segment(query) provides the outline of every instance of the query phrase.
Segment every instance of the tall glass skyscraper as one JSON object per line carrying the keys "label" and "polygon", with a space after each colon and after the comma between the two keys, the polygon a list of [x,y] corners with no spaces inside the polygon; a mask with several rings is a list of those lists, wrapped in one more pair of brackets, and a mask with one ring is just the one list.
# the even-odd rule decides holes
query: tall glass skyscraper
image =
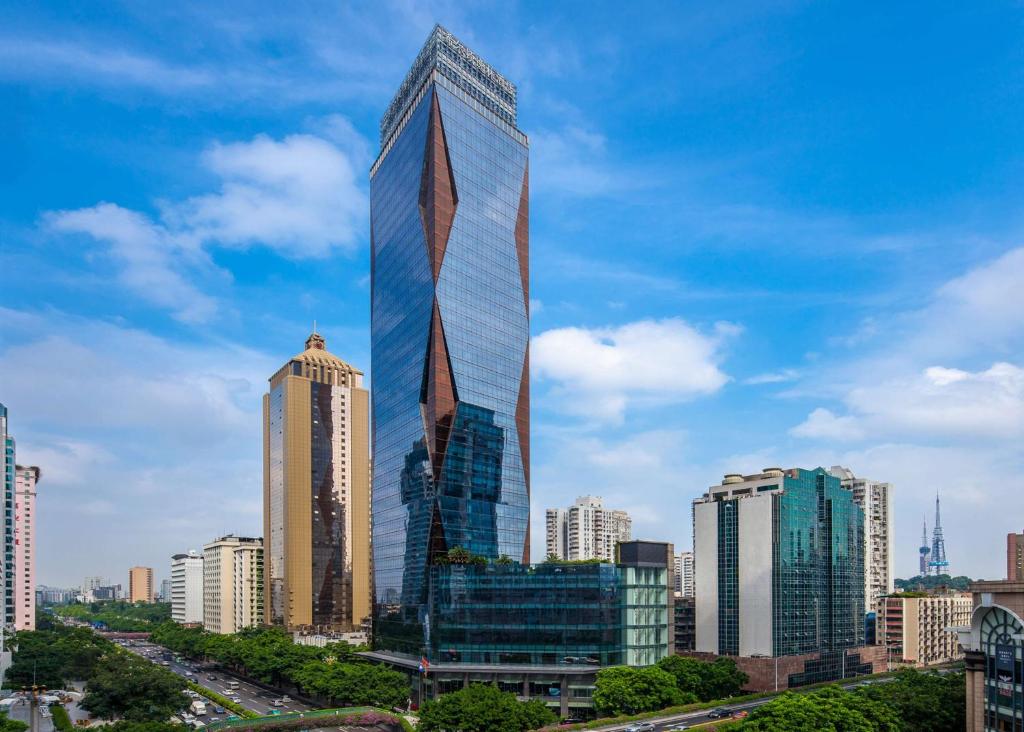
{"label": "tall glass skyscraper", "polygon": [[316,331],[305,341],[305,350],[288,361],[271,378],[263,401],[264,469],[263,604],[264,622],[289,628],[349,631],[360,628],[370,612],[369,499],[368,394],[362,383],[362,372],[326,350],[326,342]]}
{"label": "tall glass skyscraper", "polygon": [[436,26],[381,120],[381,151],[371,170],[373,443],[374,638],[377,648],[409,654],[430,653],[430,568],[436,557],[456,547],[493,560],[502,556],[529,561],[529,415],[528,140],[516,126],[516,88],[446,30]]}

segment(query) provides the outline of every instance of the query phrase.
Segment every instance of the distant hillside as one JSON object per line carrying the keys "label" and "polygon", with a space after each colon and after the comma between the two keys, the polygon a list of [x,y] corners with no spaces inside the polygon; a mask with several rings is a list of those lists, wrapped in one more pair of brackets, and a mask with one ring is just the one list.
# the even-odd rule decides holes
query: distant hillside
{"label": "distant hillside", "polygon": [[956,590],[967,591],[970,583],[974,580],[966,576],[960,576],[952,577],[946,573],[941,575],[917,576],[906,579],[895,578],[894,582],[896,590],[928,590],[943,587],[948,587]]}

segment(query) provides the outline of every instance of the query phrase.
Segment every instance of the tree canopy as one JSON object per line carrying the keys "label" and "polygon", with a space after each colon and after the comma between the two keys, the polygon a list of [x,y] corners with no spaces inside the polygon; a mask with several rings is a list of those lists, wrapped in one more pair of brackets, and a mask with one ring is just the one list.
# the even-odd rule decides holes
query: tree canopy
{"label": "tree canopy", "polygon": [[734,660],[727,658],[719,658],[712,662],[708,662],[693,658],[673,655],[660,660],[657,665],[661,669],[671,674],[675,679],[679,690],[685,694],[693,694],[699,701],[709,701],[727,698],[737,694],[749,680],[748,675],[738,669]]}
{"label": "tree canopy", "polygon": [[495,685],[475,684],[468,687],[442,696],[436,700],[427,701],[422,708],[417,729],[421,732],[522,732],[539,728],[555,722],[557,718],[540,700],[519,701],[514,694],[500,691]]}
{"label": "tree canopy", "polygon": [[57,616],[74,618],[88,623],[101,623],[110,630],[124,632],[142,632],[151,630],[154,626],[171,619],[171,603],[133,603],[122,601],[97,601],[90,603],[74,603],[65,605],[53,606],[53,611]]}
{"label": "tree canopy", "polygon": [[757,730],[763,732],[901,732],[903,728],[895,711],[884,704],[860,695],[847,692],[836,686],[829,686],[814,692],[800,693],[787,692],[756,709],[739,727],[744,732]]}
{"label": "tree canopy", "polygon": [[904,670],[890,680],[874,683],[848,692],[835,685],[809,693],[788,692],[757,709],[738,728],[744,732],[755,730],[766,732],[927,732],[961,732],[965,727],[964,676],[956,673],[945,674]]}
{"label": "tree canopy", "polygon": [[16,634],[13,645],[16,650],[13,656],[13,661],[5,676],[5,684],[12,688],[28,687],[34,683],[52,689],[64,688],[68,680],[85,680],[91,675],[100,657],[113,647],[112,643],[85,628],[71,628],[55,623],[52,630],[21,631]]}
{"label": "tree canopy", "polygon": [[947,587],[961,591],[967,591],[973,580],[966,576],[951,576],[946,574],[938,575],[916,576],[907,579],[894,579],[894,585],[897,590],[926,590]]}
{"label": "tree canopy", "polygon": [[122,652],[116,652],[102,656],[86,685],[85,694],[80,706],[96,716],[106,719],[123,719],[134,722],[155,722],[164,721],[187,706],[188,699],[182,692],[183,683],[178,677],[144,659]]}
{"label": "tree canopy", "polygon": [[0,732],[23,732],[28,729],[29,725],[21,721],[9,719],[6,712],[0,712]]}
{"label": "tree canopy", "polygon": [[643,668],[621,666],[602,669],[597,672],[595,693],[593,697],[595,705],[599,712],[606,715],[631,714],[662,709],[669,706],[695,702],[699,699],[691,692],[680,691],[675,678],[672,674],[656,666]]}
{"label": "tree canopy", "polygon": [[356,648],[344,643],[329,644],[323,648],[295,644],[289,634],[278,628],[250,628],[233,635],[212,634],[197,628],[186,628],[174,623],[167,623],[155,628],[151,635],[153,641],[173,650],[194,657],[204,657],[273,685],[292,684],[306,694],[323,699],[330,704],[340,706],[372,705],[388,708],[406,703],[409,692],[409,682],[401,673],[364,661],[353,653]]}
{"label": "tree canopy", "polygon": [[966,727],[965,680],[963,673],[950,673],[922,672],[908,669],[898,673],[892,682],[878,683],[858,689],[856,693],[868,699],[884,704],[894,710],[903,722],[904,729],[916,732],[958,732]]}

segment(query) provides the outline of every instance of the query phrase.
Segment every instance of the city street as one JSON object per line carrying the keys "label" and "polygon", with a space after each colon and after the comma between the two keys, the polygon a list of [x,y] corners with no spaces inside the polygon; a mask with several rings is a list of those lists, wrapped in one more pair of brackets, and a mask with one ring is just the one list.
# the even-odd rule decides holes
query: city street
{"label": "city street", "polygon": [[[273,692],[265,690],[229,673],[221,671],[206,671],[199,669],[190,662],[176,663],[172,658],[165,668],[223,696],[235,696],[243,708],[261,715],[269,715],[274,708],[283,713],[310,711],[314,708],[294,700],[288,701],[277,707],[272,706],[271,702],[284,696],[283,692]],[[164,659],[161,654],[167,650],[150,642],[136,641],[133,645],[125,646],[127,650],[142,656],[159,665]],[[210,701],[205,721],[209,721],[211,717],[218,717],[222,719],[231,713],[215,714],[213,708],[217,703]],[[237,689],[229,689],[229,682],[238,682]],[[210,675],[216,676],[216,680],[209,680]]]}

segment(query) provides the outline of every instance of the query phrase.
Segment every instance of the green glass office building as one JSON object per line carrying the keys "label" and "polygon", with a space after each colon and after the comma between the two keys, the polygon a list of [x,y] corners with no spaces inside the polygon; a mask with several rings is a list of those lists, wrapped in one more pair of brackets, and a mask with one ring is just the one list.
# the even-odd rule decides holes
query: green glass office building
{"label": "green glass office building", "polygon": [[753,476],[730,475],[694,503],[696,582],[696,652],[739,657],[766,658],[815,654],[814,662],[789,675],[787,686],[867,672],[870,662],[846,651],[864,646],[864,517],[851,492],[842,487],[839,479],[820,468],[814,470],[770,468]]}

